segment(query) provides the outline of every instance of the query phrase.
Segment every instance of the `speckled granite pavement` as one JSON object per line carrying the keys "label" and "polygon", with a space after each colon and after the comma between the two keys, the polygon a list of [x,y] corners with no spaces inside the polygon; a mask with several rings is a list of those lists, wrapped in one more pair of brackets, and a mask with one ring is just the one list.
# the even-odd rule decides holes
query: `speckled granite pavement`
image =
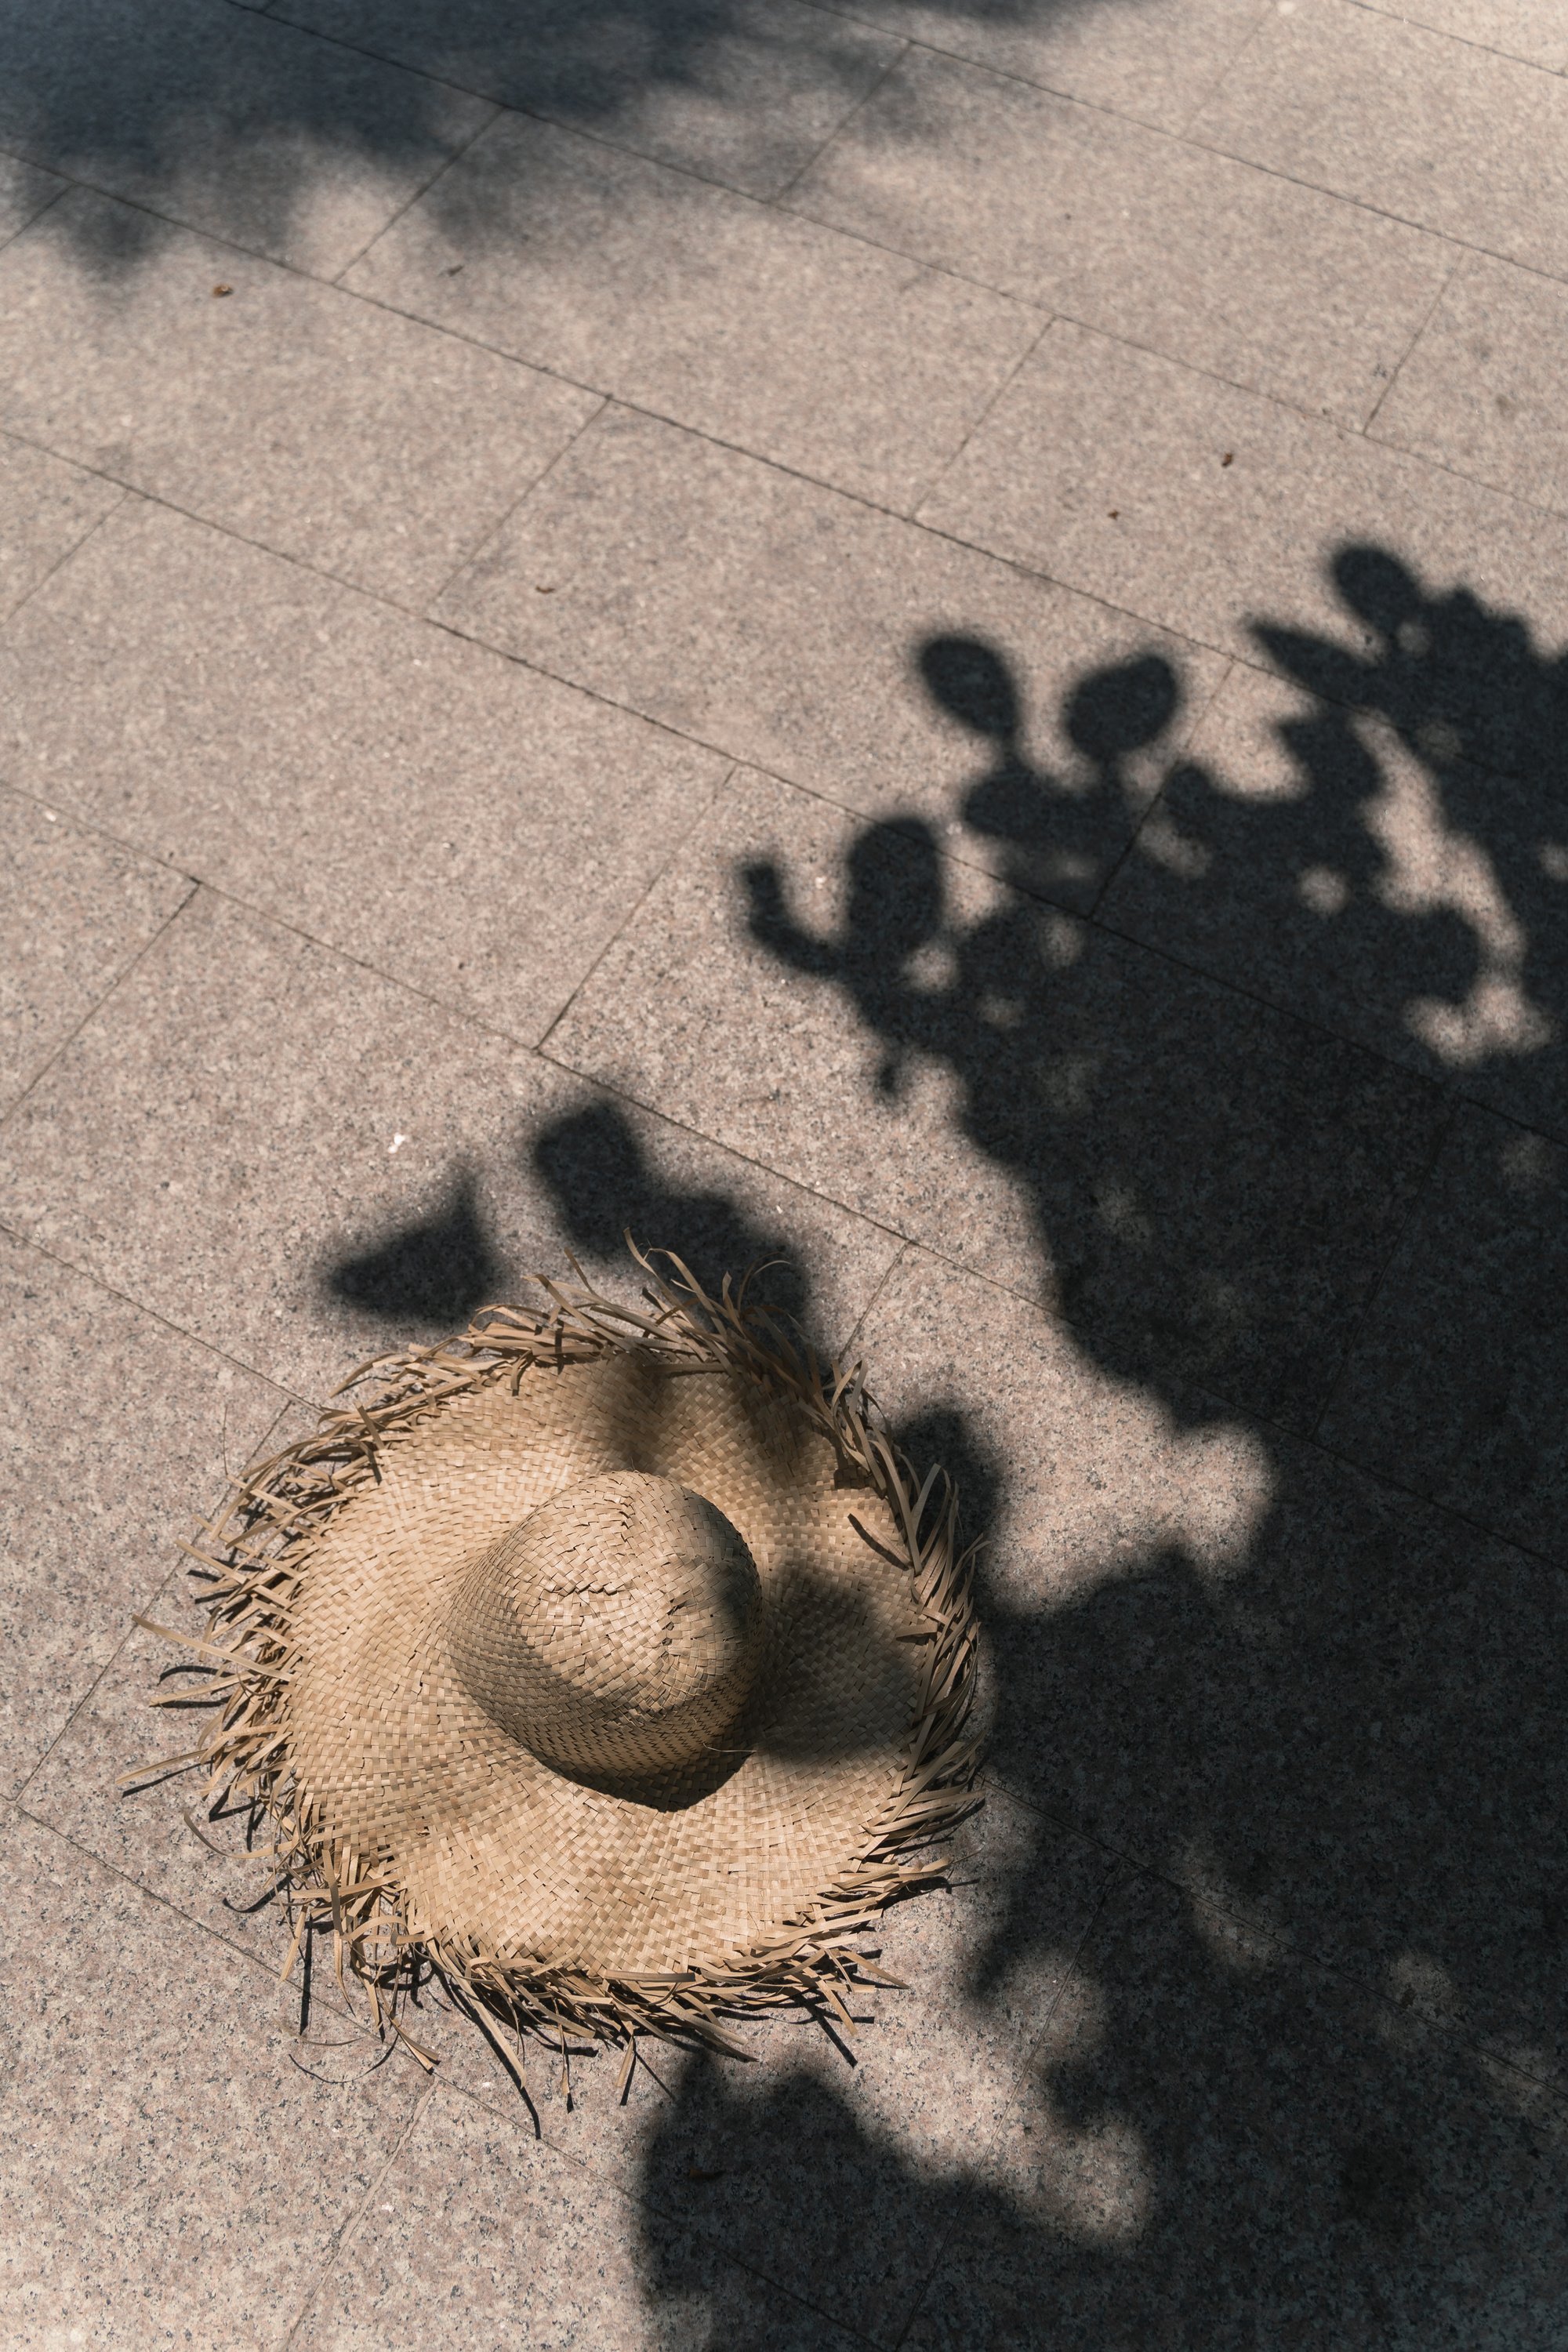
{"label": "speckled granite pavement", "polygon": [[[1568,2337],[1568,18],[1559,0],[59,0],[0,16],[0,2341],[8,2347],[734,2352],[1555,2352]],[[852,2057],[794,2023],[754,2036],[750,2066],[670,2060],[616,2105],[611,2064],[533,2065],[525,2102],[468,2028],[432,2009],[435,2082],[368,2036],[318,1975],[304,2028],[256,1865],[181,1778],[126,1798],[116,1775],[174,1740],[143,1704],[163,1657],[132,1616],[185,1610],[175,1540],[258,1447],[297,1426],[356,1357],[451,1325],[572,1249],[613,1283],[625,1224],[715,1272],[756,1259],[824,1345],[858,1349],[912,1449],[958,1467],[984,1554],[989,1797],[947,1891],[899,1914]]]}

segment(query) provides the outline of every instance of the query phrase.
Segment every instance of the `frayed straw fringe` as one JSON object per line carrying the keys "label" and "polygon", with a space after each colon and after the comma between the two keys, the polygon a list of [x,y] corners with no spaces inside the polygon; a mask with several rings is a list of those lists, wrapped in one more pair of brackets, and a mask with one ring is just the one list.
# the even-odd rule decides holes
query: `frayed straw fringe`
{"label": "frayed straw fringe", "polygon": [[[579,1292],[535,1276],[549,1303],[535,1312],[494,1307],[479,1313],[464,1338],[373,1360],[356,1369],[336,1395],[375,1379],[368,1399],[329,1408],[315,1433],[247,1473],[192,1553],[209,1586],[207,1635],[198,1640],[148,1627],[190,1649],[213,1673],[206,1688],[221,1719],[201,1747],[182,1759],[207,1769],[204,1803],[237,1801],[276,1825],[268,1857],[289,1904],[293,1934],[282,1976],[288,1979],[308,1930],[331,1927],[338,1984],[356,1978],[367,1991],[375,2025],[434,2063],[398,2020],[406,1999],[432,1973],[475,2021],[498,2021],[515,2035],[520,2074],[526,2036],[538,2037],[569,2071],[573,2042],[621,2047],[624,2097],[643,2036],[748,2054],[722,2028],[722,2020],[784,2007],[805,2007],[832,2030],[855,2031],[844,1996],[855,1982],[892,1984],[852,1942],[890,1902],[943,1878],[948,1858],[933,1847],[973,1806],[978,1748],[966,1730],[975,1676],[973,1553],[955,1550],[956,1491],[940,1469],[917,1485],[863,1384],[860,1367],[825,1367],[785,1320],[749,1304],[746,1279],[710,1297],[679,1260],[664,1253],[668,1276],[634,1250],[649,1280],[644,1314],[595,1295],[574,1260]],[[458,1393],[505,1379],[514,1391],[532,1367],[558,1368],[629,1348],[649,1352],[672,1372],[739,1371],[802,1409],[849,1469],[889,1507],[930,1646],[901,1781],[866,1832],[862,1850],[804,1916],[771,1942],[696,1957],[679,1976],[624,1978],[517,1962],[479,1945],[422,1936],[392,1872],[340,1845],[313,1817],[293,1778],[289,1714],[293,1607],[321,1534],[378,1473],[378,1448]]]}

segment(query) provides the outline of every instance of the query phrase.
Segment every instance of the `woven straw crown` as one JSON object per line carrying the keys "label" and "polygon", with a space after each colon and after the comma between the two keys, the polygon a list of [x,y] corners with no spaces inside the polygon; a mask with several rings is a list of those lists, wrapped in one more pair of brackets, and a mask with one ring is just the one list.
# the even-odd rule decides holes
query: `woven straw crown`
{"label": "woven straw crown", "polygon": [[746,1699],[762,1648],[765,1610],[756,1568],[742,1537],[712,1505],[671,1479],[621,1471],[583,1482],[545,1502],[475,1561],[454,1598],[447,1634],[455,1666],[469,1695],[509,1736],[560,1771],[621,1781],[628,1794],[667,1768],[694,1763],[734,1721]]}
{"label": "woven straw crown", "polygon": [[975,1756],[964,1732],[974,1648],[966,1564],[953,1557],[952,1492],[936,1473],[918,1491],[857,1377],[837,1376],[728,1286],[713,1300],[679,1266],[641,1313],[550,1286],[539,1313],[490,1309],[461,1340],[368,1367],[379,1386],[244,1482],[206,1552],[220,1723],[201,1753],[214,1780],[272,1812],[300,1926],[326,1919],[386,2020],[431,1965],[463,2000],[556,2039],[568,2029],[635,2047],[637,2032],[721,2041],[723,2014],[791,2000],[829,2006],[864,1957],[848,1941],[889,1899],[942,1874],[930,1842],[967,1804]]}

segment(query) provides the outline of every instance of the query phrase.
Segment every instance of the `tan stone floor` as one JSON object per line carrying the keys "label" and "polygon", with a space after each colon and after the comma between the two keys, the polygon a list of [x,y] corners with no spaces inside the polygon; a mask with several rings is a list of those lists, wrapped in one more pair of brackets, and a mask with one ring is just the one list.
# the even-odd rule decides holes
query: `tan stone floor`
{"label": "tan stone floor", "polygon": [[[0,11],[0,2344],[342,2352],[666,2347],[696,2352],[1556,2352],[1568,2339],[1568,1742],[1564,1742],[1568,1339],[1568,8],[1542,0],[56,0]],[[449,1328],[569,1251],[619,1285],[623,1226],[717,1273],[757,1259],[824,1346],[858,1350],[914,1454],[955,1465],[985,1551],[989,1795],[948,1891],[900,1912],[852,2061],[807,2024],[773,2027],[746,2067],[672,2056],[616,2105],[612,2061],[531,2068],[527,2101],[461,2021],[433,2012],[434,2083],[316,1989],[304,2026],[256,1865],[184,1778],[125,1797],[116,1776],[168,1742],[144,1705],[164,1654],[131,1618],[185,1610],[176,1541],[257,1447],[298,1426],[359,1355]]]}

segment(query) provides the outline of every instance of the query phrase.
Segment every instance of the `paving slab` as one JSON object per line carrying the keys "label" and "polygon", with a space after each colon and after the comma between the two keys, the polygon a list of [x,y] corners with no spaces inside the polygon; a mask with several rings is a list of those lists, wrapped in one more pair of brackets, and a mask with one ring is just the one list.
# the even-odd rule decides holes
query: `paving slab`
{"label": "paving slab", "polygon": [[[293,1936],[266,1850],[272,1842],[270,1827],[239,1802],[205,1798],[205,1774],[187,1760],[212,1724],[202,1662],[180,1644],[206,1637],[205,1584],[177,1544],[201,1542],[201,1529],[252,1454],[263,1461],[313,1425],[313,1413],[264,1384],[255,1384],[279,1410],[249,1446],[231,1444],[205,1489],[165,1508],[163,1541],[148,1555],[149,1572],[163,1580],[138,1597],[136,1616],[102,1611],[102,1639],[119,1644],[52,1744],[17,1790],[27,1814],[202,1928],[218,1937],[276,1975],[286,1963]],[[292,1973],[295,2006],[310,1993],[303,1965]]]}
{"label": "paving slab", "polygon": [[974,7],[961,0],[855,0],[854,16],[908,35],[911,40],[1165,130],[1178,131],[1218,82],[1274,0],[1166,0],[1165,5],[1035,7],[1018,5]]}
{"label": "paving slab", "polygon": [[707,805],[729,763],[616,709],[159,505],[137,500],[0,634],[0,768],[14,782],[517,1037],[540,1034]]}
{"label": "paving slab", "polygon": [[574,1237],[634,1295],[640,1278],[610,1239],[616,1195],[608,1182],[564,1213],[558,1203],[584,1149],[619,1155],[626,1214],[663,1201],[667,1237],[646,1235],[652,1246],[706,1245],[709,1272],[716,1244],[788,1244],[797,1262],[795,1293],[828,1337],[850,1327],[897,1250],[893,1239],[702,1147],[682,1150],[660,1125],[604,1108],[586,1142],[562,1128],[583,1115],[587,1092],[575,1079],[294,934],[220,899],[200,896],[51,1067],[0,1137],[0,1218],[306,1397],[321,1397],[366,1354],[461,1327],[478,1307],[521,1289],[534,1268],[559,1273]]}
{"label": "paving slab", "polygon": [[1422,227],[1562,276],[1568,215],[1568,82],[1478,44],[1479,30],[1457,39],[1346,0],[1317,0],[1314,5],[1268,14],[1189,128],[1194,141],[1352,198]]}
{"label": "paving slab", "polygon": [[0,257],[0,421],[35,444],[372,592],[421,609],[595,411],[595,396],[210,239],[174,230],[132,275],[103,265],[126,206],[76,190]]}
{"label": "paving slab", "polygon": [[1568,1561],[1562,1516],[1568,1465],[1558,1407],[1564,1374],[1562,1313],[1568,1267],[1563,1235],[1568,1156],[1563,1146],[1476,1108],[1462,1111],[1352,1354],[1323,1424],[1325,1439],[1355,1458],[1563,1564]]}
{"label": "paving slab", "polygon": [[112,841],[71,824],[30,799],[0,788],[0,1116],[5,1111],[115,981],[182,906],[194,887],[185,876],[128,852]]}
{"label": "paving slab", "polygon": [[1385,0],[1367,0],[1367,5],[1395,17],[1557,72],[1568,71],[1568,30],[1554,0],[1398,0],[1398,5],[1385,5]]}
{"label": "paving slab", "polygon": [[253,1964],[191,1927],[51,1832],[13,1814],[0,1825],[7,1889],[8,1936],[1,1966],[9,2042],[3,2167],[9,2225],[0,2273],[0,2313],[13,2342],[105,2347],[189,2339],[227,2352],[281,2345],[315,2275],[411,2120],[419,2092],[406,2075],[384,2069],[332,2084],[294,2063],[274,1984]]}
{"label": "paving slab", "polygon": [[167,1578],[177,1542],[271,1426],[283,1402],[277,1390],[168,1328],[160,1318],[56,1262],[9,1233],[0,1233],[0,1337],[7,1399],[0,1487],[0,1609],[9,1664],[0,1701],[5,1750],[5,1793],[14,1793],[57,1739],[125,1635],[132,1612],[147,1604]]}
{"label": "paving slab", "polygon": [[352,288],[398,309],[895,509],[909,506],[953,452],[1038,333],[1044,319],[1022,303],[556,127],[505,114],[473,144],[428,196],[401,216],[346,278]]}
{"label": "paving slab", "polygon": [[[1343,639],[1316,648],[1325,685],[1333,664],[1360,709],[1308,691],[1311,662],[1302,654],[1300,684],[1237,664],[1224,683],[1100,905],[1104,922],[1418,1070],[1446,1087],[1561,1135],[1568,1131],[1567,982],[1559,948],[1568,862],[1558,851],[1564,826],[1556,731],[1533,732],[1521,773],[1499,775],[1465,759],[1465,731],[1449,719],[1456,672],[1447,666],[1440,604],[1426,659],[1450,690],[1436,701],[1420,682],[1418,660],[1362,666]],[[1496,673],[1486,680],[1487,697],[1505,691]]]}
{"label": "paving slab", "polygon": [[109,251],[127,266],[157,243],[163,219],[178,221],[322,276],[340,271],[493,114],[489,102],[274,21],[258,11],[180,0],[153,9],[122,7],[117,0],[65,0],[49,16],[11,16],[0,32],[0,142],[17,155],[145,207],[136,223],[119,222]]}
{"label": "paving slab", "polygon": [[739,786],[706,851],[665,877],[550,1036],[551,1055],[673,1115],[879,1222],[980,1268],[1091,1327],[1112,1358],[1137,1370],[1149,1356],[1184,1364],[1239,1402],[1310,1426],[1429,1162],[1447,1115],[1439,1097],[1414,1077],[1032,901],[944,862],[915,820],[853,830],[842,816],[760,780]]}
{"label": "paving slab", "polygon": [[671,2231],[661,2244],[662,2272],[657,2289],[647,2277],[637,2204],[607,2197],[601,2182],[479,2104],[439,2090],[432,2096],[345,2248],[318,2289],[294,2344],[311,2352],[347,2352],[415,2339],[432,2352],[504,2352],[524,2335],[531,2347],[564,2347],[593,2342],[657,2347],[693,2345],[705,2320],[710,2343],[742,2343],[763,2352],[850,2352],[853,2342],[814,2311],[746,2272],[697,2230]]}
{"label": "paving slab", "polygon": [[1235,382],[1359,426],[1372,411],[1454,267],[1453,248],[1401,223],[1106,112],[922,50],[911,50],[820,153],[785,200],[793,209]]}
{"label": "paving slab", "polygon": [[1440,301],[1405,360],[1373,426],[1376,437],[1435,459],[1448,467],[1559,513],[1568,508],[1568,410],[1559,383],[1557,362],[1568,323],[1568,285],[1488,257],[1468,256],[1455,272]]}
{"label": "paving slab", "polygon": [[1320,628],[1340,619],[1330,565],[1349,548],[1370,547],[1494,604],[1526,611],[1549,639],[1568,634],[1557,520],[1527,505],[1163,358],[1057,320],[920,509],[921,520],[1143,617],[1229,650],[1253,652],[1257,624]]}
{"label": "paving slab", "polygon": [[[447,625],[871,816],[920,812],[955,854],[1013,874],[1055,902],[1087,909],[1224,672],[1220,657],[835,492],[655,419],[610,406],[445,593],[434,611]],[[1003,829],[1002,840],[966,828],[958,812],[962,790]]]}
{"label": "paving slab", "polygon": [[923,2352],[1024,2352],[1047,2310],[1064,2339],[1116,2344],[1281,2342],[1313,2351],[1352,2342],[1415,2347],[1436,2341],[1547,2347],[1562,2333],[1565,2293],[1556,2238],[1563,2192],[1564,2111],[1417,2021],[1243,1933],[1178,1889],[1135,1878],[1107,1909],[1036,2056],[1056,2128],[1008,2198],[969,2204],[906,2344]]}
{"label": "paving slab", "polygon": [[564,6],[560,0],[274,0],[271,13],[532,114],[576,124],[615,142],[761,197],[774,194],[789,182],[900,53],[901,40],[796,0],[662,1],[632,13],[615,6]]}
{"label": "paving slab", "polygon": [[123,489],[8,435],[0,435],[0,620],[16,610],[124,498]]}

